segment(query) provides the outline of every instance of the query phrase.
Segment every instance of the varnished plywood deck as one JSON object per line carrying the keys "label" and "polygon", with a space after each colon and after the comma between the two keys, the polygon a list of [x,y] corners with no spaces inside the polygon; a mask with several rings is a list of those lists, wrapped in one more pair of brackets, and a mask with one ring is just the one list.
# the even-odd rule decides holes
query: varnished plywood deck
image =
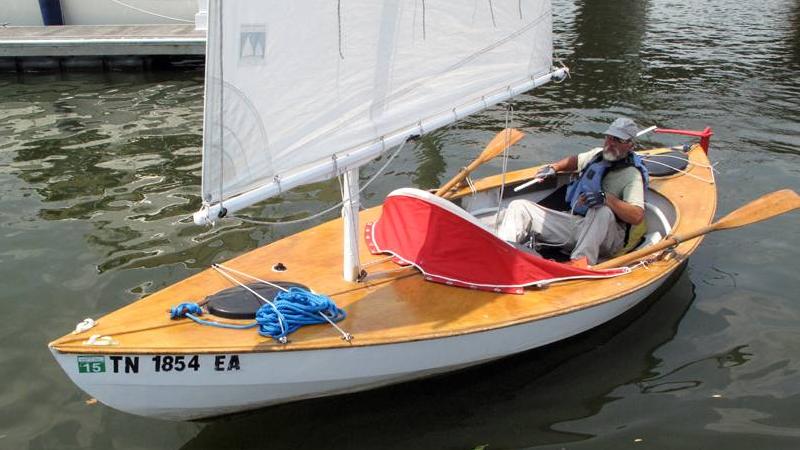
{"label": "varnished plywood deck", "polygon": [[[292,334],[288,345],[279,344],[253,330],[239,331],[200,326],[188,320],[170,321],[166,310],[183,301],[200,301],[208,294],[231,287],[231,283],[213,270],[209,269],[101,318],[95,328],[79,335],[67,335],[50,344],[60,351],[71,353],[203,353],[265,351],[286,351],[395,343],[478,332],[563,314],[608,302],[649,285],[662,282],[700,244],[700,239],[685,242],[676,247],[676,258],[653,263],[648,269],[639,269],[617,278],[557,283],[543,289],[531,289],[520,295],[474,291],[424,281],[419,273],[412,270],[398,272],[389,277],[369,279],[362,283],[346,283],[341,276],[342,225],[340,220],[335,220],[255,250],[229,261],[224,265],[269,280],[283,280],[303,283],[318,292],[330,295],[338,305],[347,311],[348,317],[339,324],[356,338],[346,343],[330,325],[308,326]],[[672,201],[679,213],[674,232],[679,233],[709,224],[713,218],[716,206],[716,185],[686,175],[652,179],[651,188]],[[689,172],[705,180],[712,180],[707,157],[698,147],[691,152],[691,160],[700,164],[689,166]],[[81,343],[94,334],[108,335],[118,342],[111,347],[86,346]],[[360,213],[361,225],[374,220],[380,215],[380,206]],[[506,175],[509,183],[532,176],[535,170],[529,169]],[[362,264],[381,258],[370,254],[361,241]],[[373,272],[396,269],[391,262],[369,268]],[[494,186],[500,178],[494,177],[479,182],[478,187]],[[275,274],[270,267],[281,261],[289,270]]]}

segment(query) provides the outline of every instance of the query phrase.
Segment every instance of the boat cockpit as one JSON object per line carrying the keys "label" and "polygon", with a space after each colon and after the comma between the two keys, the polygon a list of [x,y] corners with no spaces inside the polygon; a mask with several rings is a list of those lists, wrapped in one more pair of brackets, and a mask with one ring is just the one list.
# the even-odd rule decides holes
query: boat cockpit
{"label": "boat cockpit", "polygon": [[[523,185],[526,180],[506,185],[503,189],[502,201],[500,198],[500,188],[495,188],[466,195],[458,200],[462,208],[474,217],[490,231],[495,232],[509,203],[514,200],[525,199],[557,211],[569,211],[570,207],[565,200],[567,187],[573,175],[565,173],[559,175],[556,179],[537,184],[532,184],[515,192],[515,188]],[[645,222],[646,230],[630,251],[636,250],[655,244],[670,234],[677,218],[676,210],[668,199],[649,188],[645,195]],[[653,155],[646,158],[651,178],[672,175],[686,167],[685,161],[686,155],[678,152],[671,152],[661,155]],[[561,261],[567,261],[569,256],[561,252],[559,248],[544,247],[537,250],[546,258]]]}

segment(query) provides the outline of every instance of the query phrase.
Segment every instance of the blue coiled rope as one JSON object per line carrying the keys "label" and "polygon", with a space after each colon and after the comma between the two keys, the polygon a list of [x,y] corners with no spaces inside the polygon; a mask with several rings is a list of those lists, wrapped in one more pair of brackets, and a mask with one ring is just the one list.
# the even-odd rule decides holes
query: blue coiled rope
{"label": "blue coiled rope", "polygon": [[312,293],[307,290],[297,287],[291,287],[286,291],[282,291],[277,294],[273,301],[274,308],[268,304],[262,305],[256,313],[256,321],[259,326],[259,334],[272,337],[280,340],[304,325],[316,324],[326,322],[325,318],[319,314],[323,314],[333,322],[338,322],[346,318],[346,313],[341,309],[327,296]]}
{"label": "blue coiled rope", "polygon": [[346,318],[346,313],[341,309],[327,296],[312,293],[308,290],[297,287],[291,287],[286,291],[280,291],[275,297],[271,305],[268,303],[261,306],[256,313],[256,321],[250,324],[238,325],[207,321],[199,318],[202,314],[202,308],[195,303],[182,303],[170,309],[170,317],[174,320],[187,317],[199,324],[232,329],[246,329],[258,326],[261,336],[269,336],[283,342],[287,335],[295,331],[304,325],[317,324],[327,322],[326,317],[332,322],[338,322]]}

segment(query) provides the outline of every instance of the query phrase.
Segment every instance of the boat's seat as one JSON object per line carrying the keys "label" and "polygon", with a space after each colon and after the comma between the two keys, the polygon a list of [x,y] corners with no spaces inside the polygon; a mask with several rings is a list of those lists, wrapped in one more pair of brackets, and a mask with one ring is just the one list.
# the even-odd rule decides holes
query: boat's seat
{"label": "boat's seat", "polygon": [[649,202],[645,202],[645,207],[647,226],[647,230],[640,243],[630,251],[634,251],[655,244],[671,233],[671,225],[665,214],[659,207],[654,204]]}
{"label": "boat's seat", "polygon": [[613,256],[620,256],[624,254],[629,253],[654,244],[658,242],[671,232],[671,225],[663,212],[655,205],[649,202],[645,202],[645,226],[646,228],[640,238],[632,246],[630,241],[624,250]]}

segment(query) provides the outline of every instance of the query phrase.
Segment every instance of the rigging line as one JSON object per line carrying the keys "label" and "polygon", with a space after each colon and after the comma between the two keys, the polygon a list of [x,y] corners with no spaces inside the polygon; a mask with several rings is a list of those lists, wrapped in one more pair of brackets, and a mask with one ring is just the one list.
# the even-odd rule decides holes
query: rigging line
{"label": "rigging line", "polygon": [[[340,190],[340,195],[344,200],[345,192],[345,188],[343,179],[344,177],[344,173],[336,177],[337,178]],[[343,201],[339,203],[343,205],[344,201],[343,199]]]}
{"label": "rigging line", "polygon": [[[712,182],[712,184],[716,184],[716,171],[715,167],[712,166],[710,173]],[[720,162],[718,162],[714,164],[718,164]]]}
{"label": "rigging line", "polygon": [[[290,291],[278,285],[237,270],[223,266],[220,264],[215,264],[211,266],[220,272],[220,269],[234,273],[246,278],[269,285],[282,290],[286,293]],[[340,333],[344,339],[348,341],[352,340],[352,335],[341,328],[327,316],[319,310],[318,314],[322,317]],[[271,302],[267,301],[262,297],[245,285],[234,279],[237,283],[272,306],[276,312],[279,319],[279,321],[281,316],[276,307]],[[284,331],[282,322],[280,322],[282,332]]]}
{"label": "rigging line", "polygon": [[661,165],[677,171],[678,172],[691,177],[710,184],[715,184],[715,179],[713,175],[713,167],[711,171],[712,176],[710,180],[700,177],[689,172],[685,170],[679,169],[664,163],[652,159],[647,161],[649,162]]}
{"label": "rigging line", "polygon": [[123,2],[119,0],[111,0],[112,2],[124,7],[130,8],[130,9],[147,14],[154,16],[176,21],[184,22],[189,23],[195,23],[195,20],[190,20],[173,17],[157,13],[140,8],[134,6]]}
{"label": "rigging line", "polygon": [[717,171],[714,165],[697,162],[694,162],[689,159],[678,156],[666,154],[660,154],[650,155],[646,154],[640,155],[643,159],[647,161],[654,161],[650,158],[671,158],[686,162],[699,167],[705,168],[709,168],[716,172]]}
{"label": "rigging line", "polygon": [[521,21],[523,18],[522,4],[522,0],[518,0],[518,5],[519,17]]}
{"label": "rigging line", "polygon": [[378,272],[373,272],[368,275],[371,277],[383,276],[394,273],[408,270],[409,268],[416,269],[416,267],[412,265],[406,265],[408,266],[404,266],[392,269],[382,271]]}
{"label": "rigging line", "polygon": [[477,193],[477,188],[469,175],[467,175],[466,180],[468,187],[470,188],[471,194],[474,197]]}
{"label": "rigging line", "polygon": [[[127,329],[118,329],[104,330],[104,335],[111,336],[129,335],[130,334],[145,332],[171,327],[183,326],[189,322],[170,322],[168,323],[159,324],[151,326],[146,326],[141,328]],[[75,338],[67,339],[60,341],[60,343],[69,344],[77,343],[85,340],[86,336],[79,332]]]}
{"label": "rigging line", "polygon": [[503,152],[502,174],[501,179],[501,184],[499,192],[497,212],[495,216],[495,228],[498,229],[500,225],[500,212],[502,208],[502,203],[506,182],[506,176],[510,139],[510,131],[509,127],[513,116],[513,106],[508,102],[505,117],[505,144]]}
{"label": "rigging line", "polygon": [[365,268],[374,265],[391,261],[394,257],[395,256],[389,256],[382,258],[365,263],[362,264],[362,268]]}
{"label": "rigging line", "polygon": [[[241,217],[242,216],[229,215],[230,218],[234,218],[244,222],[259,225],[286,225],[304,222],[315,219],[339,208],[343,205],[343,201],[331,207],[314,215],[289,221],[266,221]],[[407,142],[405,139],[398,147],[377,172],[359,189],[358,193],[359,195],[376,179],[377,179],[388,166],[402,150]],[[344,191],[340,179],[340,191]]]}
{"label": "rigging line", "polygon": [[493,4],[492,0],[488,0],[489,8],[491,15],[493,26],[495,29],[497,26],[497,25],[494,12]]}
{"label": "rigging line", "polygon": [[270,286],[277,289],[281,290],[285,292],[289,292],[289,290],[277,284],[264,280],[259,279],[248,274],[232,268],[225,266],[221,264],[212,264],[212,268],[218,271],[228,272],[236,274],[255,281],[261,282]]}
{"label": "rigging line", "polygon": [[[212,264],[212,268],[214,269],[224,277],[248,291],[255,296],[264,303],[269,305],[275,311],[282,333],[285,334],[285,328],[282,315],[277,308],[275,304],[265,298],[249,287],[237,280],[222,269],[220,265],[216,264]],[[282,286],[278,288],[283,289]],[[224,269],[227,270],[232,270],[230,269]]]}

